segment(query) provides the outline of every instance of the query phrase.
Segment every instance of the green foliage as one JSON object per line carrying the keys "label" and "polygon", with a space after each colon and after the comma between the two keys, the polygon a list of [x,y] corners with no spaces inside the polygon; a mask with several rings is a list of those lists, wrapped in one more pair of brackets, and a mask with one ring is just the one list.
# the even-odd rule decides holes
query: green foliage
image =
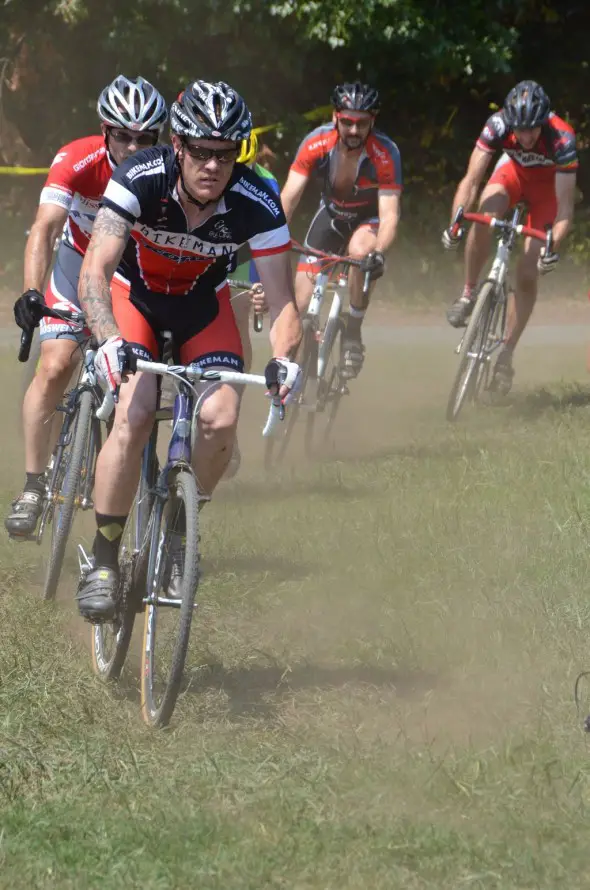
{"label": "green foliage", "polygon": [[[420,218],[425,206],[439,205],[436,216],[446,215],[450,192],[460,176],[472,144],[492,105],[499,105],[516,79],[533,76],[545,84],[557,109],[585,136],[587,128],[585,73],[590,65],[587,43],[587,14],[579,0],[499,0],[491,6],[484,0],[237,0],[140,0],[131,3],[107,0],[0,0],[0,72],[4,75],[0,111],[22,139],[27,163],[46,164],[62,143],[96,129],[95,100],[100,89],[119,72],[148,76],[170,101],[187,81],[196,77],[227,80],[245,95],[258,125],[281,123],[282,127],[264,137],[278,156],[276,174],[283,176],[300,138],[313,126],[303,114],[327,103],[335,82],[359,77],[375,84],[384,96],[379,125],[400,145],[407,187],[403,216],[426,235],[439,221]],[[0,163],[8,132],[0,126]]]}

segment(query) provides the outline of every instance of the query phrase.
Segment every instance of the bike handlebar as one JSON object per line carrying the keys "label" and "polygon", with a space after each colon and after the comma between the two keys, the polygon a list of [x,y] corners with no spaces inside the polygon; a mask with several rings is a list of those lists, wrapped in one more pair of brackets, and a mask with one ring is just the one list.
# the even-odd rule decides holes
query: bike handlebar
{"label": "bike handlebar", "polygon": [[[361,268],[363,261],[351,257],[334,254],[330,254],[302,245],[294,241],[292,243],[291,250],[301,254],[317,258],[324,261],[328,265],[336,266],[341,265],[351,267]],[[371,280],[371,274],[368,270],[364,275],[363,286],[363,293],[366,297],[368,293]]]}
{"label": "bike handlebar", "polygon": [[[183,366],[177,366],[137,359],[134,363],[136,371],[164,376],[168,375],[172,376],[182,373],[192,382],[218,382],[239,385],[249,384],[267,387],[265,376],[213,369],[204,369],[194,364]],[[284,408],[278,396],[272,398],[267,420],[262,433],[265,438],[272,435],[278,424],[284,417]]]}
{"label": "bike handlebar", "polygon": [[459,207],[451,227],[454,233],[457,234],[463,220],[491,227],[503,231],[512,231],[519,235],[526,237],[531,237],[544,243],[546,249],[546,253],[549,254],[553,252],[553,235],[552,228],[549,224],[544,231],[521,224],[514,225],[512,221],[499,218],[487,214],[464,211],[463,207]]}
{"label": "bike handlebar", "polygon": [[[31,295],[29,301],[32,307],[36,307],[42,313],[41,317],[51,317],[59,320],[70,321],[83,327],[85,323],[85,315],[81,310],[77,311],[64,310],[56,311],[52,309],[39,299]],[[21,363],[28,361],[35,329],[36,325],[30,328],[22,329],[18,359]]]}

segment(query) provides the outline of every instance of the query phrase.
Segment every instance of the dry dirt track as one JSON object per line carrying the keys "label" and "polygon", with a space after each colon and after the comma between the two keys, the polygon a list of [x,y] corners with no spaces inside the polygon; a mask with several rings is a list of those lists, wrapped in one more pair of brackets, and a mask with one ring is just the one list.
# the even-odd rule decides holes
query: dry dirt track
{"label": "dry dirt track", "polygon": [[[416,345],[448,345],[451,349],[459,342],[460,333],[450,327],[444,320],[444,307],[439,310],[411,311],[399,310],[378,302],[369,312],[367,321],[363,328],[366,343]],[[590,341],[590,306],[584,301],[567,301],[563,303],[539,303],[532,320],[521,343],[532,346],[581,344]],[[18,333],[10,321],[9,314],[5,311],[0,313],[0,347],[18,349]],[[268,333],[264,332],[254,339],[260,343],[264,343]]]}

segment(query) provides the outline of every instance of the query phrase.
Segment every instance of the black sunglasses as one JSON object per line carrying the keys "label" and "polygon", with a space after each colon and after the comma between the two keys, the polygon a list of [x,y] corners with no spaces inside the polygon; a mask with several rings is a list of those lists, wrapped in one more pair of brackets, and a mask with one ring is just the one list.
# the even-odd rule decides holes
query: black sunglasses
{"label": "black sunglasses", "polygon": [[215,158],[220,164],[228,164],[236,161],[238,156],[238,147],[226,149],[213,149],[192,145],[185,141],[183,143],[187,152],[193,159],[204,162]]}
{"label": "black sunglasses", "polygon": [[137,133],[130,133],[126,131],[114,128],[109,128],[108,132],[115,141],[123,145],[128,145],[134,142],[137,146],[148,147],[154,146],[158,141],[159,133],[156,131],[149,131]]}

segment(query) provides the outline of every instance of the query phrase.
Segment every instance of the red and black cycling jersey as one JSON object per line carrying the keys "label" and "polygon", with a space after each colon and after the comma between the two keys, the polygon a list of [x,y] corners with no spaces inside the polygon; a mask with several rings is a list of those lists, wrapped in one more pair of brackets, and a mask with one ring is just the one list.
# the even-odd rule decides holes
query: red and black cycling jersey
{"label": "red and black cycling jersey", "polygon": [[236,164],[229,181],[211,216],[195,229],[189,230],[185,213],[179,201],[177,190],[178,170],[172,146],[158,146],[139,152],[117,167],[104,193],[101,206],[109,208],[134,224],[118,272],[131,286],[131,294],[143,299],[151,294],[182,296],[215,297],[215,289],[225,280],[227,261],[243,244],[248,243],[254,259],[290,249],[290,237],[280,200],[256,173],[243,164]]}
{"label": "red and black cycling jersey", "polygon": [[528,150],[521,146],[513,130],[506,122],[503,111],[499,111],[491,116],[486,123],[476,143],[477,147],[487,152],[502,151],[522,168],[552,168],[554,172],[575,172],[578,168],[575,132],[569,124],[552,112],[546,123],[541,126],[541,131],[538,141],[532,149]]}
{"label": "red and black cycling jersey", "polygon": [[333,187],[339,154],[337,150],[339,135],[334,124],[326,124],[315,129],[302,141],[290,169],[305,176],[316,175],[322,183],[322,199],[327,209],[332,215],[345,219],[355,217],[367,218],[378,215],[378,192],[402,192],[402,175],[400,154],[397,145],[380,131],[372,130],[359,157],[355,180],[350,196],[335,196]]}

